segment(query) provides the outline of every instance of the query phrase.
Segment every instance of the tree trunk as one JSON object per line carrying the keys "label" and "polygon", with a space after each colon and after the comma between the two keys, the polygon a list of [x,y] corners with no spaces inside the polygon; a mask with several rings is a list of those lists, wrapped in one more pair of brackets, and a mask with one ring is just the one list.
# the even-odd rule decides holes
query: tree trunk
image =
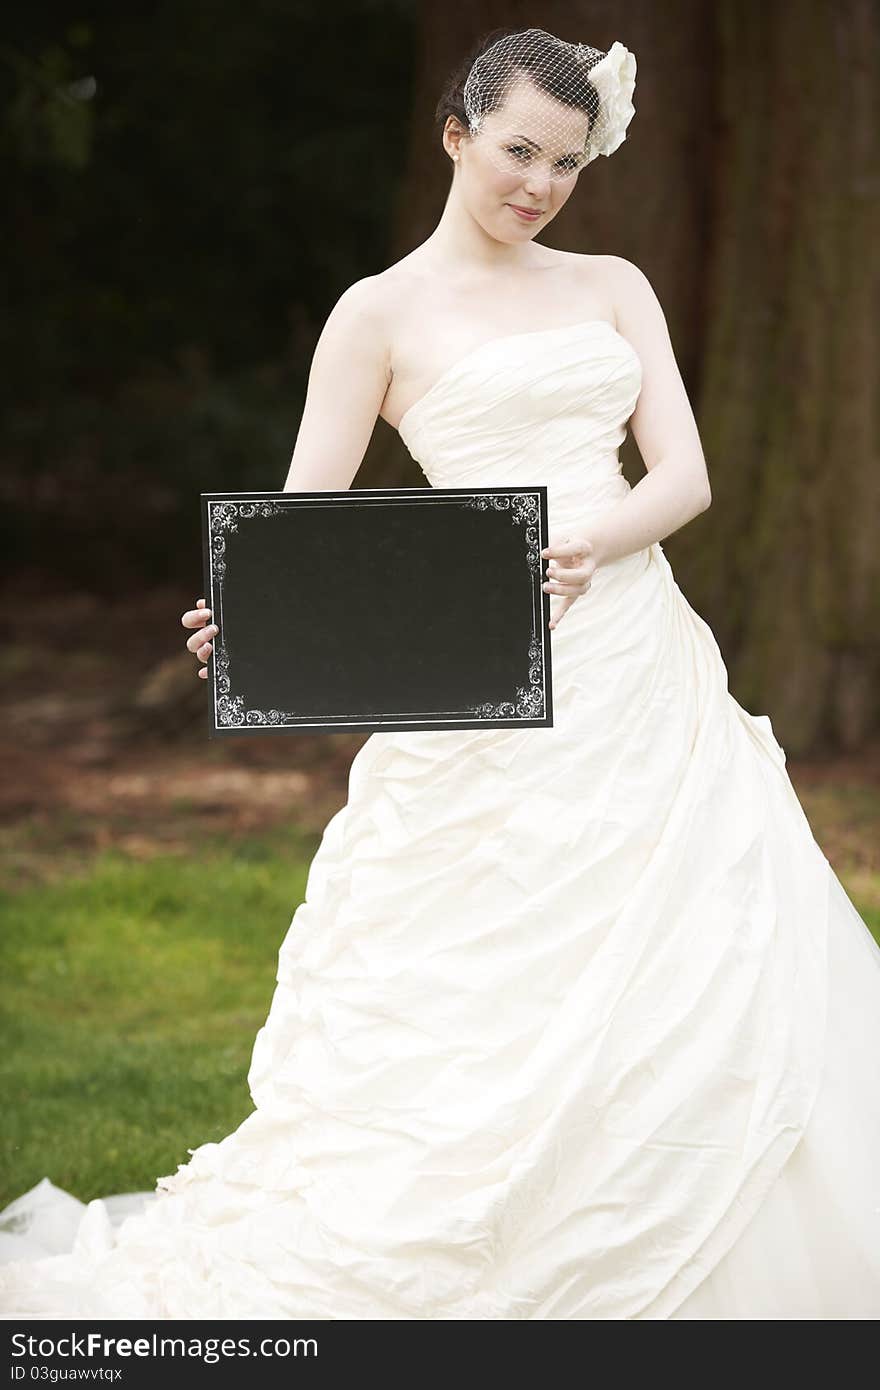
{"label": "tree trunk", "polygon": [[769,711],[786,746],[796,753],[823,741],[853,748],[877,728],[876,680],[880,670],[880,569],[877,527],[880,504],[876,434],[878,179],[876,104],[880,15],[872,0],[747,5],[726,0],[717,6],[719,68],[715,90],[723,122],[715,169],[715,197],[699,418],[713,481],[711,521],[681,547],[681,570],[731,654],[731,683],[742,704]]}

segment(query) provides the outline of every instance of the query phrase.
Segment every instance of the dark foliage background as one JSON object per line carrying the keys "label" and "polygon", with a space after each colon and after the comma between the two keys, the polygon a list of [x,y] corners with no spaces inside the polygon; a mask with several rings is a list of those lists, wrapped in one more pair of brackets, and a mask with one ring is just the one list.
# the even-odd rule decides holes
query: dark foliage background
{"label": "dark foliage background", "polygon": [[2,232],[9,285],[2,334],[3,564],[5,575],[29,564],[100,592],[166,573],[183,547],[198,545],[197,494],[203,489],[283,487],[314,341],[331,304],[348,283],[387,264],[391,206],[402,174],[412,78],[413,6],[402,1],[218,3],[16,7],[8,17],[0,56],[10,90],[2,127]]}

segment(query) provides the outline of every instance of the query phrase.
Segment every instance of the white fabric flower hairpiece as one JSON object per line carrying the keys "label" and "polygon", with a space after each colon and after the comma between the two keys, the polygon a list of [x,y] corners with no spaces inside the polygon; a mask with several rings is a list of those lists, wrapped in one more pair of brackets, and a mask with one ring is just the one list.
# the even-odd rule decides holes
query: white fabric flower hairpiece
{"label": "white fabric flower hairpiece", "polygon": [[[600,116],[595,124],[588,143],[588,162],[600,154],[609,156],[625,141],[627,128],[635,112],[632,97],[634,92],[637,66],[635,55],[620,42],[615,41],[604,56],[589,69],[588,77],[598,94],[600,102]],[[576,56],[585,58],[596,51],[578,43]]]}

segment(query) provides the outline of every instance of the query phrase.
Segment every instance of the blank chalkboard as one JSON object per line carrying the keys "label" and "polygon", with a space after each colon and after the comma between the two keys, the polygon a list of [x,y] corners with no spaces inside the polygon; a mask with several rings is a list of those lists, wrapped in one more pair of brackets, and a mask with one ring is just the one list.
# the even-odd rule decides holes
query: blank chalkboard
{"label": "blank chalkboard", "polygon": [[543,592],[541,551],[548,543],[547,488],[539,487],[361,489],[312,492],[214,492],[201,494],[205,592],[219,630],[208,666],[209,736],[352,730],[412,730],[552,726],[550,594]]}

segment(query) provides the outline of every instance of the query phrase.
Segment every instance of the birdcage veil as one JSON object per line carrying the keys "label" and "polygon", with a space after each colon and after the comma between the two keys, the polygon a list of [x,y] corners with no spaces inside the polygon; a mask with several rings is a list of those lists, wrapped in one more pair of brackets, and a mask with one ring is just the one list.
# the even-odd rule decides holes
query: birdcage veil
{"label": "birdcage veil", "polygon": [[503,33],[474,59],[464,85],[463,102],[471,138],[481,136],[485,152],[498,168],[511,172],[545,162],[551,178],[567,178],[600,154],[609,155],[623,142],[635,109],[632,103],[636,69],[635,56],[618,41],[606,52],[582,43],[570,43],[536,27]]}

